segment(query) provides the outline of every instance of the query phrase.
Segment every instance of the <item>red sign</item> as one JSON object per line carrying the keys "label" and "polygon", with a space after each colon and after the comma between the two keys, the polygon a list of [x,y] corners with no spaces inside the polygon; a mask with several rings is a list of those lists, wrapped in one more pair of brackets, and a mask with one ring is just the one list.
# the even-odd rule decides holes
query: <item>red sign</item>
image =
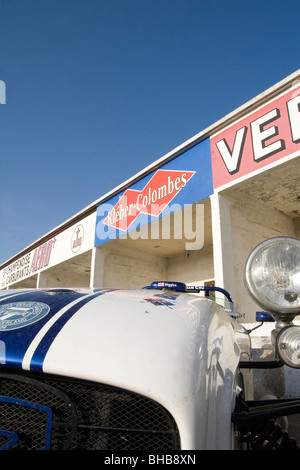
{"label": "red sign", "polygon": [[220,133],[211,138],[212,167],[214,188],[222,186],[236,179],[249,174],[276,161],[300,151],[300,87],[297,87],[269,103],[255,112],[242,119]]}
{"label": "red sign", "polygon": [[186,185],[195,172],[191,171],[163,170],[158,170],[141,191],[131,189],[127,189],[116,204],[104,219],[103,223],[121,230],[126,231],[137,217],[142,213],[154,216],[159,216],[164,209],[172,200]]}
{"label": "red sign", "polygon": [[30,273],[35,272],[47,266],[48,266],[50,259],[51,253],[54,246],[55,246],[56,238],[54,238],[35,249],[32,262],[31,264]]}

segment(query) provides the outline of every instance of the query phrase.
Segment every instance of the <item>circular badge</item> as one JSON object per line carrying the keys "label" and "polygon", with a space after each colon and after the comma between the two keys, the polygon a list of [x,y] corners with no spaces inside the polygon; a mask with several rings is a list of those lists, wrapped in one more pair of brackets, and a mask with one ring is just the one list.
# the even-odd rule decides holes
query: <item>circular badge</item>
{"label": "circular badge", "polygon": [[84,229],[82,225],[80,224],[77,226],[76,226],[73,232],[73,233],[71,241],[71,248],[74,253],[76,253],[80,250],[83,243],[84,235]]}
{"label": "circular badge", "polygon": [[43,318],[50,311],[50,307],[46,304],[39,302],[35,302],[25,301],[23,302],[16,302],[3,305],[0,306],[0,331],[7,331],[16,329],[24,327],[36,322]]}

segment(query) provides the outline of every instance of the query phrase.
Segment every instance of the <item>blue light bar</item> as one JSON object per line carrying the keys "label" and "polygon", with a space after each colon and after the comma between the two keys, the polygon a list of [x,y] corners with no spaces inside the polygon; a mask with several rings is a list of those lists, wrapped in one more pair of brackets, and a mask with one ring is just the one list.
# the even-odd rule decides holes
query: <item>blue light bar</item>
{"label": "blue light bar", "polygon": [[167,289],[174,290],[180,292],[194,292],[199,293],[200,291],[204,291],[206,296],[209,296],[209,292],[212,291],[220,292],[228,299],[230,303],[233,303],[230,294],[224,289],[218,287],[206,286],[187,286],[183,282],[160,281],[155,281],[157,282],[152,282],[150,286],[144,287],[144,289],[155,289],[160,290]]}
{"label": "blue light bar", "polygon": [[272,315],[267,312],[256,312],[256,321],[263,322],[273,322],[275,321]]}

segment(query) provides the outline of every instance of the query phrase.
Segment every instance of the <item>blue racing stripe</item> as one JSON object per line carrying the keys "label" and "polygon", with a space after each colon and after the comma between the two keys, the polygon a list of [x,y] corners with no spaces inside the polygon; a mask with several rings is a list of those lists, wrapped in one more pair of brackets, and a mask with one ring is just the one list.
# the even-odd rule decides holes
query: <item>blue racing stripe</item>
{"label": "blue racing stripe", "polygon": [[64,326],[76,312],[89,302],[100,295],[103,295],[107,290],[103,291],[100,291],[88,297],[83,299],[77,303],[63,314],[52,326],[48,331],[45,336],[41,341],[35,351],[32,357],[30,365],[30,370],[35,371],[42,371],[43,367],[43,362],[48,351],[54,340],[58,334]]}
{"label": "blue racing stripe", "polygon": [[7,293],[2,293],[3,291],[0,292],[0,302],[1,302],[9,297],[11,297],[18,296],[27,292],[29,292],[25,290],[21,290],[23,291],[15,291],[11,292],[9,291],[5,291]]}

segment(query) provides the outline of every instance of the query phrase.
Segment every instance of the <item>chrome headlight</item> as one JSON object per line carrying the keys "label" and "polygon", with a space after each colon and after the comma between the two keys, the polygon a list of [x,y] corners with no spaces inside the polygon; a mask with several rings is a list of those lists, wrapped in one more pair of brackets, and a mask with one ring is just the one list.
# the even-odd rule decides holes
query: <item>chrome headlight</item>
{"label": "chrome headlight", "polygon": [[279,331],[276,339],[276,343],[277,353],[282,362],[287,365],[293,368],[300,368],[300,326],[289,326]]}
{"label": "chrome headlight", "polygon": [[292,320],[294,316],[300,313],[300,240],[295,238],[287,237],[275,237],[267,240],[259,244],[248,257],[245,267],[245,284],[252,298],[262,307],[269,312],[276,318]]}

